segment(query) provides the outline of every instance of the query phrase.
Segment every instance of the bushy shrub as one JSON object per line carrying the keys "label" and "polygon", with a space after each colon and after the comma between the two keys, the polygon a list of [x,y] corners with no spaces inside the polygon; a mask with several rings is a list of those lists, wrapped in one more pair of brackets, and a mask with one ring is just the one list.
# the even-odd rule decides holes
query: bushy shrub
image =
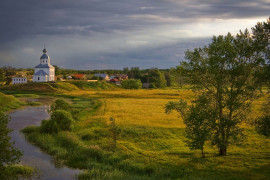
{"label": "bushy shrub", "polygon": [[53,111],[51,115],[51,119],[49,120],[43,120],[41,124],[41,129],[39,130],[43,133],[58,133],[58,132],[63,130],[64,131],[68,131],[72,130],[72,124],[74,120],[73,121],[72,115],[68,112],[64,110],[55,110],[57,111]]}
{"label": "bushy shrub", "polygon": [[62,99],[58,99],[51,105],[51,108],[50,112],[52,112],[58,110],[63,110],[68,111],[70,109],[70,105],[64,100]]}
{"label": "bushy shrub", "polygon": [[122,87],[126,89],[138,89],[142,88],[142,84],[141,80],[129,79],[131,80],[123,80],[122,83]]}
{"label": "bushy shrub", "polygon": [[51,121],[52,121],[56,122],[57,126],[58,126],[59,130],[65,130],[70,131],[72,128],[72,124],[73,120],[72,115],[68,112],[64,110],[56,110],[55,112],[54,110],[51,116]]}

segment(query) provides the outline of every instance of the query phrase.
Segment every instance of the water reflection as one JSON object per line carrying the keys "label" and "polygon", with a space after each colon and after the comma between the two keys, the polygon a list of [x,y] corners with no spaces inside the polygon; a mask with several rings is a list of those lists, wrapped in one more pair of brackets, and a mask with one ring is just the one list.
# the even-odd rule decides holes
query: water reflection
{"label": "water reflection", "polygon": [[37,147],[27,142],[23,134],[20,130],[28,126],[39,126],[42,120],[49,118],[48,110],[49,110],[52,100],[46,100],[42,99],[38,101],[40,101],[43,105],[35,107],[24,107],[26,108],[16,110],[10,113],[11,120],[9,124],[9,127],[14,130],[11,134],[12,140],[16,141],[15,142],[15,146],[22,151],[24,155],[21,159],[21,164],[30,166],[36,168],[38,173],[33,177],[36,179],[55,180],[62,179],[76,179],[76,174],[82,171],[68,168],[64,166],[62,161],[56,160],[50,156],[44,153]]}

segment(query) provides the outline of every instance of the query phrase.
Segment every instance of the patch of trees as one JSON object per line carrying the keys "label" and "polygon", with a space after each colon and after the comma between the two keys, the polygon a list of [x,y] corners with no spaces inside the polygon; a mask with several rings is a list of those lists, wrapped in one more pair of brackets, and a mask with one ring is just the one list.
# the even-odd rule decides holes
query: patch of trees
{"label": "patch of trees", "polygon": [[18,68],[18,69],[8,66],[4,66],[6,67],[0,67],[0,82],[4,82],[7,86],[8,85],[12,82],[12,77],[16,75],[16,74],[20,74],[33,75],[34,70],[30,68],[24,69],[22,68]]}
{"label": "patch of trees", "polygon": [[[225,36],[214,36],[210,44],[202,48],[196,48],[192,51],[186,51],[186,61],[181,63],[179,70],[184,77],[187,77],[188,82],[193,86],[193,90],[197,92],[197,96],[190,106],[186,101],[182,99],[178,102],[169,102],[166,106],[166,113],[174,110],[178,111],[181,115],[187,127],[186,129],[187,145],[192,149],[200,149],[204,158],[204,146],[206,141],[211,142],[211,145],[217,147],[220,155],[226,155],[229,145],[236,141],[238,142],[243,139],[243,130],[240,126],[241,123],[248,120],[247,116],[251,109],[251,104],[253,100],[257,98],[261,91],[263,85],[265,74],[264,68],[268,66],[265,58],[269,56],[269,48],[268,50],[270,35],[270,22],[269,18],[267,22],[259,23],[252,29],[252,35],[247,30],[241,31],[234,37],[229,33]],[[269,127],[269,115],[265,114],[257,120],[257,129],[261,132],[267,132],[263,129]]]}
{"label": "patch of trees", "polygon": [[5,82],[5,84],[9,84],[12,82],[12,78],[15,74],[16,76],[16,69],[12,67],[8,67],[6,66],[1,68],[0,69],[0,82]]}
{"label": "patch of trees", "polygon": [[131,67],[130,70],[127,66],[123,69],[123,73],[127,74],[130,80],[131,79],[140,79],[142,83],[149,83],[149,88],[161,88],[174,86],[177,84],[175,80],[176,79],[175,77],[179,74],[177,70],[172,68],[173,69],[165,70],[161,70],[157,68],[155,68],[140,70],[139,67]]}
{"label": "patch of trees", "polygon": [[79,111],[75,110],[72,110],[71,106],[67,102],[62,99],[57,99],[51,106],[50,112],[51,116],[52,117],[48,120],[44,120],[42,121],[40,131],[43,133],[57,133],[60,131],[71,131],[73,127],[74,119],[77,120],[79,116]]}

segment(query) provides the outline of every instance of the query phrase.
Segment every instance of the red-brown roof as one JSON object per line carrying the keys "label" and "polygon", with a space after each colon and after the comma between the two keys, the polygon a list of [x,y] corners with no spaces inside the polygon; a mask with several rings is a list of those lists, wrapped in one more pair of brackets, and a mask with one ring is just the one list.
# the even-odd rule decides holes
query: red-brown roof
{"label": "red-brown roof", "polygon": [[81,78],[85,75],[83,74],[77,74],[73,75],[75,78]]}

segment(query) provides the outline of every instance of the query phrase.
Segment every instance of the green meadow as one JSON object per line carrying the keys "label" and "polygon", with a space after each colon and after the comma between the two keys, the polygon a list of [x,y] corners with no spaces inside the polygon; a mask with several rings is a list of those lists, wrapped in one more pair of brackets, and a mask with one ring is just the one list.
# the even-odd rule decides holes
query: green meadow
{"label": "green meadow", "polygon": [[[194,97],[194,93],[187,87],[181,89],[177,89],[125,90],[112,85],[81,82],[71,83],[65,82],[61,82],[56,85],[50,85],[52,90],[46,92],[43,87],[48,85],[43,85],[40,91],[37,90],[42,97],[43,93],[66,99],[71,105],[73,110],[79,111],[79,118],[74,123],[73,131],[62,131],[56,134],[52,134],[40,133],[40,127],[28,127],[23,130],[28,140],[38,146],[43,150],[54,157],[58,162],[73,168],[78,168],[84,170],[84,173],[78,175],[79,179],[266,179],[270,177],[270,139],[257,134],[253,126],[248,123],[241,124],[245,129],[245,139],[240,142],[236,142],[228,148],[228,155],[224,156],[218,156],[218,152],[216,148],[207,143],[205,150],[206,152],[206,158],[201,158],[200,152],[191,150],[184,144],[185,136],[185,126],[182,120],[176,112],[170,114],[166,114],[164,108],[165,104],[169,101],[178,101],[179,97],[191,101]],[[253,118],[259,115],[261,106],[266,98],[262,97],[253,103],[253,110],[249,117]],[[115,120],[117,129],[116,144],[114,148],[113,137],[110,119],[112,116]],[[20,93],[34,93],[24,89]],[[9,90],[10,93],[15,93],[19,94],[18,89],[15,91]]]}

